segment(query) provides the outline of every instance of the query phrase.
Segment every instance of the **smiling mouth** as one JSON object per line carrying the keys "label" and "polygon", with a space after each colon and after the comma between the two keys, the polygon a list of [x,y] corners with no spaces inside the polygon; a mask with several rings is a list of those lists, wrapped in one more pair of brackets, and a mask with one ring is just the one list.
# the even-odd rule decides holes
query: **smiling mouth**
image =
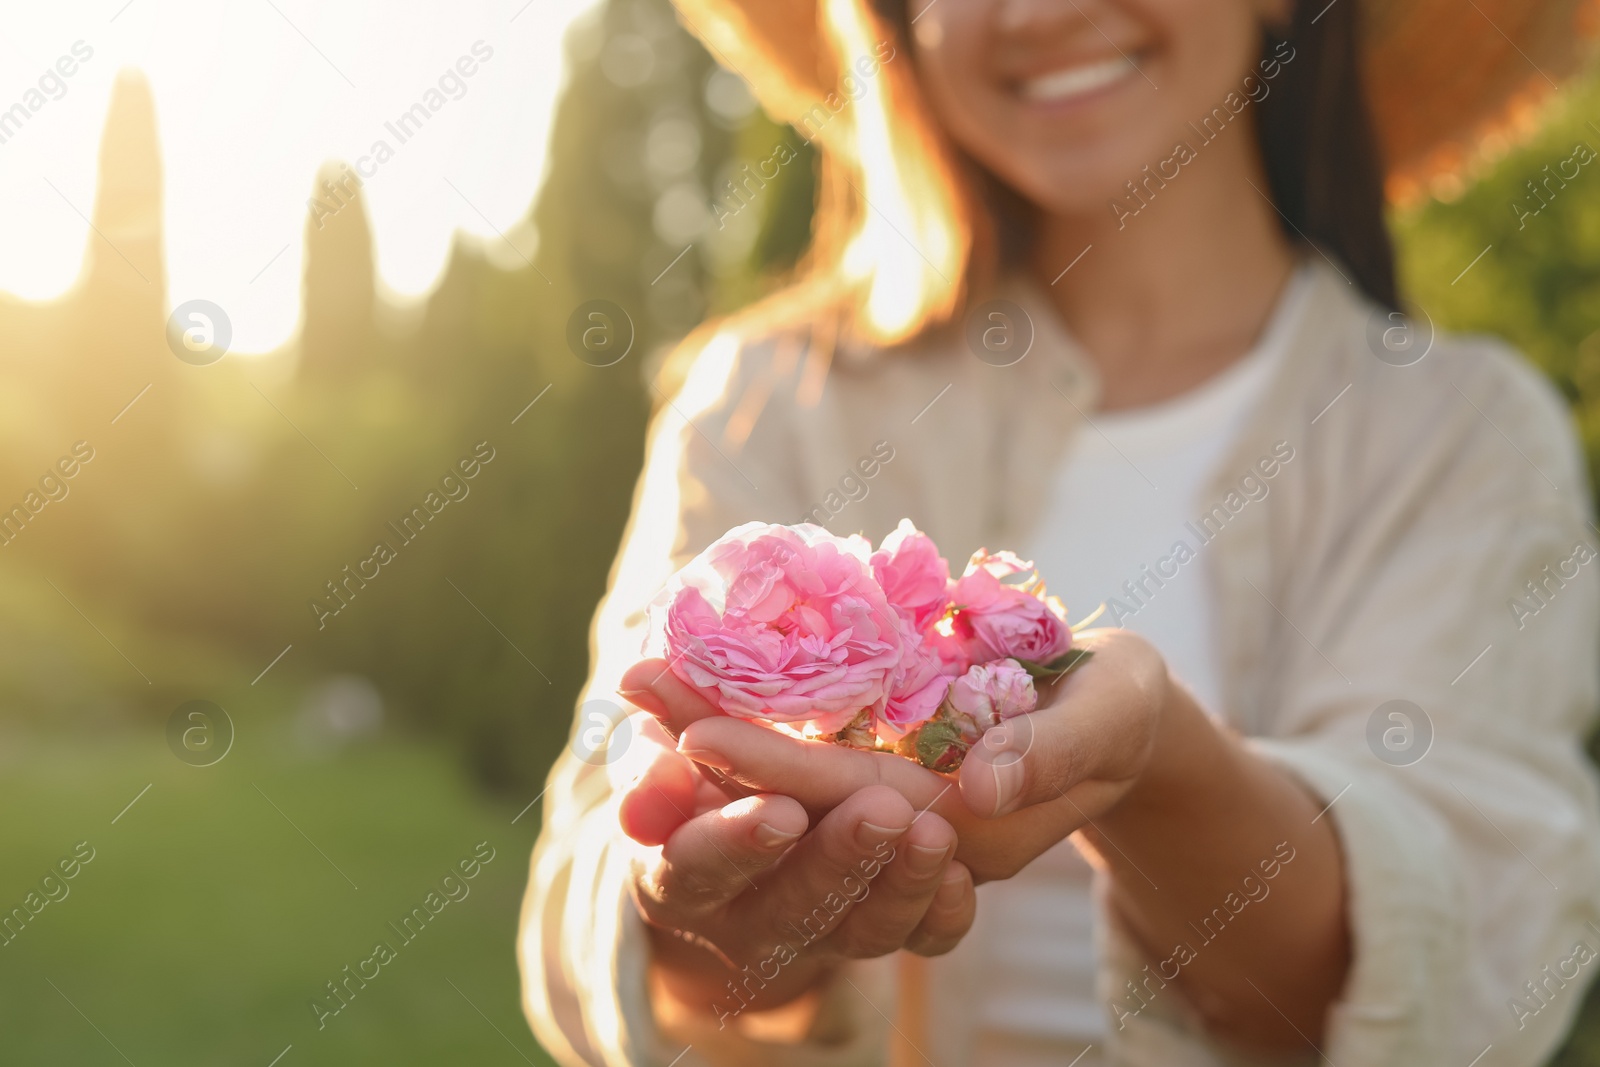
{"label": "smiling mouth", "polygon": [[1113,58],[1061,69],[1019,82],[1018,92],[1024,99],[1041,102],[1058,102],[1085,96],[1130,78],[1139,70],[1134,60],[1124,55]]}

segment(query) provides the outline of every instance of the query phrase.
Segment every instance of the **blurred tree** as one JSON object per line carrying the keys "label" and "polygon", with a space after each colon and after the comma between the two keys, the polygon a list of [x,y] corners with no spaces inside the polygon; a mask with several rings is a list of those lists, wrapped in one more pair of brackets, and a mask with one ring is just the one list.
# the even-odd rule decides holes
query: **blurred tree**
{"label": "blurred tree", "polygon": [[374,331],[375,275],[373,237],[356,173],[346,165],[329,165],[321,169],[314,184],[304,234],[303,315],[300,333],[301,362],[300,373],[303,377],[341,375],[347,379],[369,371],[379,343]]}
{"label": "blurred tree", "polygon": [[89,241],[83,297],[101,312],[93,318],[101,325],[132,329],[147,338],[164,319],[166,298],[162,212],[163,176],[157,136],[157,119],[151,87],[141,73],[126,71],[119,74],[112,91],[100,151],[96,201],[93,208],[93,238]]}
{"label": "blurred tree", "polygon": [[[374,624],[384,656],[382,682],[405,679],[396,690],[417,715],[459,735],[480,778],[494,786],[531,785],[564,742],[587,663],[587,627],[617,546],[640,465],[654,359],[696,323],[704,307],[704,268],[693,243],[703,230],[707,163],[728,139],[707,120],[701,87],[712,63],[679,27],[666,0],[611,0],[574,28],[568,46],[571,75],[552,133],[552,166],[532,215],[539,248],[524,270],[498,271],[478,254],[459,249],[410,353],[415,379],[438,411],[454,396],[461,444],[488,438],[505,458],[484,471],[461,517],[421,559],[429,577],[404,590]],[[602,367],[569,347],[567,323],[581,304],[599,299],[618,305],[634,336],[625,358]],[[417,626],[419,608],[430,624]]]}
{"label": "blurred tree", "polygon": [[[0,456],[7,484],[25,484],[77,437],[138,394],[141,398],[86,472],[109,474],[60,511],[55,537],[19,540],[0,625],[22,647],[58,648],[80,684],[65,688],[44,678],[0,677],[12,713],[84,712],[85,700],[163,720],[177,701],[245,685],[288,644],[278,676],[308,681],[348,671],[372,678],[404,722],[453,739],[488,786],[531,788],[564,740],[587,660],[586,629],[618,542],[640,463],[654,361],[705,312],[706,188],[737,127],[709,111],[705,87],[715,67],[677,23],[666,0],[610,0],[585,19],[570,37],[572,76],[553,129],[552,170],[529,221],[507,237],[513,269],[499,268],[475,241],[459,240],[440,284],[409,329],[374,294],[371,234],[360,198],[332,167],[315,178],[313,195],[338,198],[307,220],[304,329],[295,344],[269,357],[195,368],[173,358],[143,282],[122,305],[90,283],[53,309],[0,305],[1,372],[22,394],[59,400],[0,430],[26,446]],[[158,158],[148,95],[119,84],[118,127],[106,137],[105,215],[135,247],[159,250],[160,174],[132,164]],[[599,367],[568,347],[567,320],[593,298],[618,304],[635,336],[625,359]],[[475,448],[495,458],[407,544],[389,526],[427,499]],[[81,379],[77,367],[103,369],[111,337],[130,351],[117,373]],[[357,571],[381,540],[397,553],[372,579]],[[96,255],[90,281],[122,266]],[[92,326],[94,338],[73,337],[71,323]],[[154,225],[144,240],[123,218]]]}
{"label": "blurred tree", "polygon": [[1450,202],[1432,201],[1396,219],[1404,288],[1415,305],[1443,328],[1489,333],[1505,339],[1542,368],[1571,403],[1589,459],[1591,481],[1600,467],[1600,296],[1600,129],[1600,85],[1593,80],[1564,91],[1537,138],[1507,155]]}

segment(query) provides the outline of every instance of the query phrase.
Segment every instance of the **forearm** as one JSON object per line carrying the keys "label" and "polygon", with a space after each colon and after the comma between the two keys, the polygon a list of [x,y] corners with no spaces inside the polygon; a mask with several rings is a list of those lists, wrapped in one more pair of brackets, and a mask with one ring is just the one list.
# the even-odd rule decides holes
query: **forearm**
{"label": "forearm", "polygon": [[1151,997],[1166,984],[1176,984],[1221,1038],[1255,1050],[1303,1049],[1308,1040],[1320,1043],[1326,1010],[1340,994],[1350,960],[1342,860],[1331,820],[1305,787],[1247,749],[1235,736],[1214,725],[1185,690],[1169,684],[1149,764],[1135,785],[1114,808],[1082,831],[1079,841],[1111,876],[1111,908],[1153,961],[1138,982],[1140,996]]}

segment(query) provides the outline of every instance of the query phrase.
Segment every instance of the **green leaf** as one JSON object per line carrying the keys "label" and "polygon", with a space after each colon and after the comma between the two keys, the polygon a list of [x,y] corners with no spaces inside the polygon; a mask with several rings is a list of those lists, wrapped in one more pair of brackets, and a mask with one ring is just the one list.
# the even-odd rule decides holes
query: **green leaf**
{"label": "green leaf", "polygon": [[1073,648],[1046,665],[1026,660],[1017,660],[1036,681],[1054,681],[1075,669],[1092,656],[1091,649]]}

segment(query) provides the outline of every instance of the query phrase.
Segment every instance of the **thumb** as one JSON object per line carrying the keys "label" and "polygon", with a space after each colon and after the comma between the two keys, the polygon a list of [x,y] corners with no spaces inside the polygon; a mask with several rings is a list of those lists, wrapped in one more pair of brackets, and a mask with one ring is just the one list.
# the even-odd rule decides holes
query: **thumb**
{"label": "thumb", "polygon": [[1146,639],[1126,630],[1091,630],[1075,636],[1074,643],[1092,650],[1095,658],[1039,691],[1040,705],[1034,712],[1013,717],[987,731],[966,757],[958,776],[963,799],[974,814],[992,819],[1030,805],[1061,800],[1076,788],[1092,812],[1115,800],[1144,769],[1154,745],[1155,732],[1173,691],[1164,659]]}
{"label": "thumb", "polygon": [[980,817],[993,818],[1008,814],[1024,806],[1056,800],[1074,783],[1074,746],[1065,716],[1031,713],[1013,717],[986,731],[967,755],[958,773],[959,789],[968,808]]}
{"label": "thumb", "polygon": [[652,713],[675,740],[689,724],[703,718],[720,715],[715,692],[697,688],[679,678],[670,668],[667,660],[657,658],[640,661],[625,672],[618,687],[618,693],[634,705]]}
{"label": "thumb", "polygon": [[1104,631],[1094,642],[1095,659],[1054,684],[1036,712],[1015,716],[988,730],[969,752],[958,774],[963,799],[973,813],[990,819],[1029,806],[1066,799],[1086,817],[1113,804],[1145,770],[1172,691],[1161,656],[1143,639],[1123,631]]}

